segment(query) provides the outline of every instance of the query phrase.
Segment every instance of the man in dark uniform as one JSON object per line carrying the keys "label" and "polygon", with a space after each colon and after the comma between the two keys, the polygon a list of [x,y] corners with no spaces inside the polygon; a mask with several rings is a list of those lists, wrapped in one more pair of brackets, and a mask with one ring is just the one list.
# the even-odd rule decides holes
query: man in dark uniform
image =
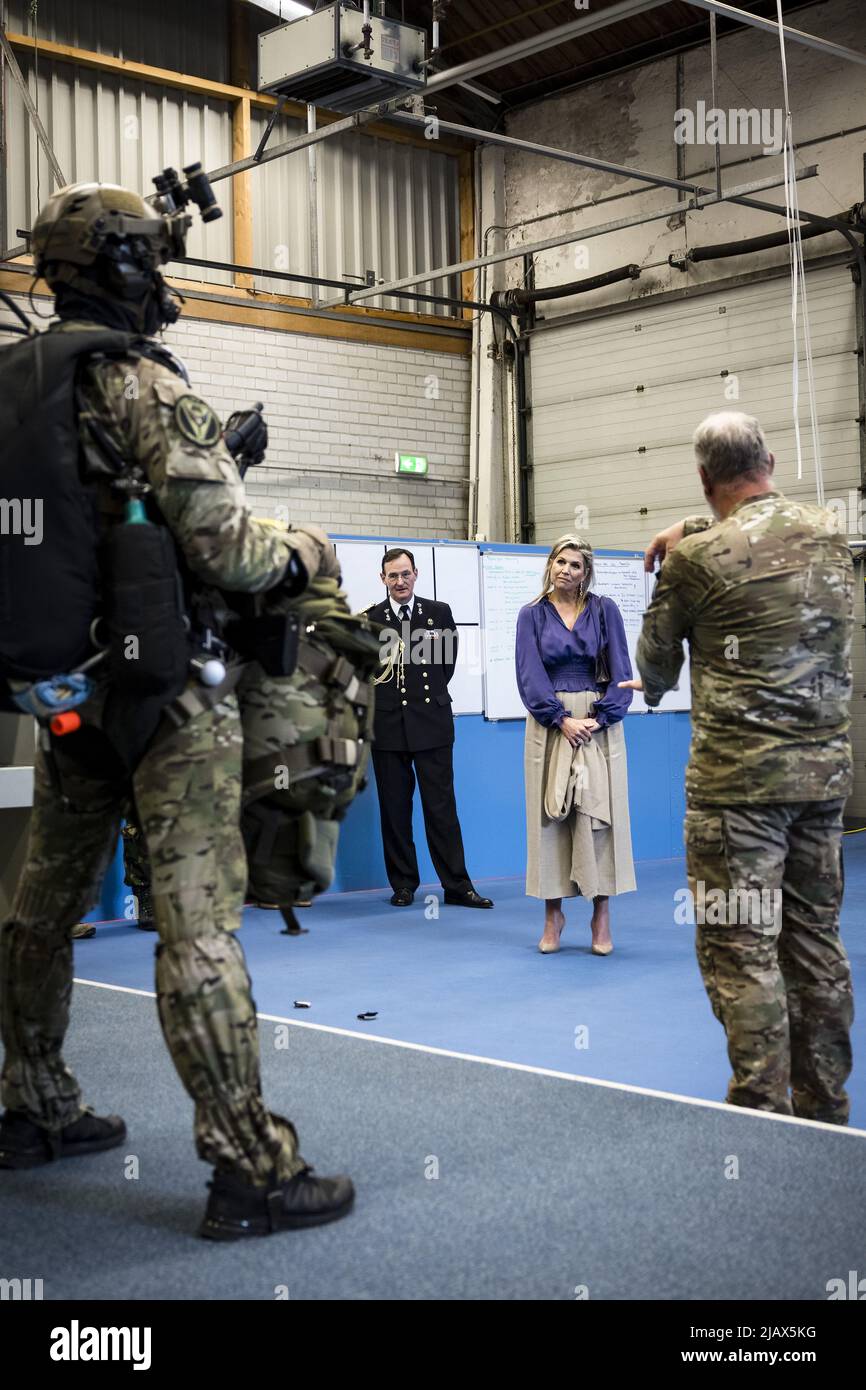
{"label": "man in dark uniform", "polygon": [[410,906],[420,880],[412,829],[412,807],[416,776],[420,790],[428,847],[448,904],[489,909],[494,903],[476,892],[467,871],[454,793],[453,762],[454,723],[448,686],[456,665],[458,634],[449,605],[414,595],[418,572],[411,551],[395,548],[385,552],[381,575],[389,597],[367,610],[372,622],[380,626],[384,664],[376,689],[373,759],[380,808],[384,853],[394,906]]}

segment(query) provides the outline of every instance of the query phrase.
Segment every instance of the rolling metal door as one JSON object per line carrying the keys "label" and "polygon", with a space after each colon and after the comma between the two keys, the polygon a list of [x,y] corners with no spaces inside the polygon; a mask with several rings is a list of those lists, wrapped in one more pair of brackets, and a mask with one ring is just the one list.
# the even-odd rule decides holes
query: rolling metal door
{"label": "rolling metal door", "polygon": [[[759,417],[775,457],[779,488],[791,496],[815,499],[815,475],[806,399],[805,365],[800,357],[803,478],[798,481],[791,415],[791,333],[789,280],[782,277],[700,295],[684,301],[639,304],[622,313],[544,329],[533,334],[530,357],[532,414],[533,512],[536,543],[548,543],[575,527],[597,547],[641,548],[655,532],[684,514],[706,511],[696,472],[691,437],[698,422],[711,411],[738,409]],[[807,285],[826,500],[860,504],[861,474],[856,307],[855,291],[848,268],[840,265],[809,271]],[[862,567],[858,566],[857,622],[854,646],[855,686],[852,720],[857,783],[848,811],[866,816],[866,645],[863,628]]]}
{"label": "rolling metal door", "polygon": [[[634,307],[634,311],[535,333],[530,350],[535,541],[545,543],[571,527],[576,505],[589,509],[588,535],[594,545],[638,547],[673,518],[705,507],[697,478],[690,436],[701,418],[712,411],[738,408],[759,417],[776,458],[780,487],[792,496],[816,495],[810,433],[806,422],[804,368],[801,361],[802,481],[797,481],[791,420],[791,340],[789,283],[784,277],[678,302]],[[807,282],[826,497],[843,496],[860,485],[855,297],[849,270],[841,266],[812,273]]]}

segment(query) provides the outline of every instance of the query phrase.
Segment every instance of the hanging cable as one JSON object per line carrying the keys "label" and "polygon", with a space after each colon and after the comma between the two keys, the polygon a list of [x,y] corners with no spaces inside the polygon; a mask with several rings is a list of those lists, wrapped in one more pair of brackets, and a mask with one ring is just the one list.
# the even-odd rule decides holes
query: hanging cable
{"label": "hanging cable", "polygon": [[[35,106],[38,116],[39,106],[38,26],[38,0],[30,0],[29,14],[34,42]],[[41,150],[37,142],[36,151],[36,191],[37,195],[36,204],[37,215],[41,207],[41,192],[40,169]]]}
{"label": "hanging cable", "polygon": [[799,305],[802,297],[803,339],[815,469],[817,500],[821,506],[824,502],[823,471],[819,439],[811,341],[796,171],[796,153],[793,137],[793,122],[790,104],[781,0],[776,0],[785,111],[785,128],[783,150],[783,166],[786,214],[791,270],[791,306],[793,341],[792,374],[793,411],[798,481],[803,476],[799,410],[799,343],[798,339]]}

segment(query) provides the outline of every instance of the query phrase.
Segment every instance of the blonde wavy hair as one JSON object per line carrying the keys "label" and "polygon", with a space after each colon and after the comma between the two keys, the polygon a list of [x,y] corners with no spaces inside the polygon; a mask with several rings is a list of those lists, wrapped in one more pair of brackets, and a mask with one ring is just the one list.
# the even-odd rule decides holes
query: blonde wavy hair
{"label": "blonde wavy hair", "polygon": [[564,550],[573,549],[579,552],[584,559],[585,575],[580,590],[584,595],[591,587],[594,581],[594,556],[590,543],[575,535],[566,534],[555,542],[547,558],[542,581],[542,590],[531,602],[536,605],[551,592],[554,586],[552,576],[554,563]]}

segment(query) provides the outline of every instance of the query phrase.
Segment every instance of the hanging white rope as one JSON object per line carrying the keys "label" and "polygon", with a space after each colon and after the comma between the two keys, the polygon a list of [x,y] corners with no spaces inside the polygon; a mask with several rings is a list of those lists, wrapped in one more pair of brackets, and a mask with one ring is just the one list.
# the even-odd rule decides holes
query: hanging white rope
{"label": "hanging white rope", "polygon": [[799,414],[799,305],[802,298],[803,341],[816,482],[817,500],[821,506],[824,502],[823,471],[818,426],[810,327],[808,310],[796,171],[796,154],[793,136],[793,125],[790,104],[781,0],[776,0],[777,7],[785,113],[785,131],[783,151],[783,167],[786,215],[791,273],[791,309],[793,340],[792,385],[794,432],[797,457],[797,478],[802,479],[803,469]]}

